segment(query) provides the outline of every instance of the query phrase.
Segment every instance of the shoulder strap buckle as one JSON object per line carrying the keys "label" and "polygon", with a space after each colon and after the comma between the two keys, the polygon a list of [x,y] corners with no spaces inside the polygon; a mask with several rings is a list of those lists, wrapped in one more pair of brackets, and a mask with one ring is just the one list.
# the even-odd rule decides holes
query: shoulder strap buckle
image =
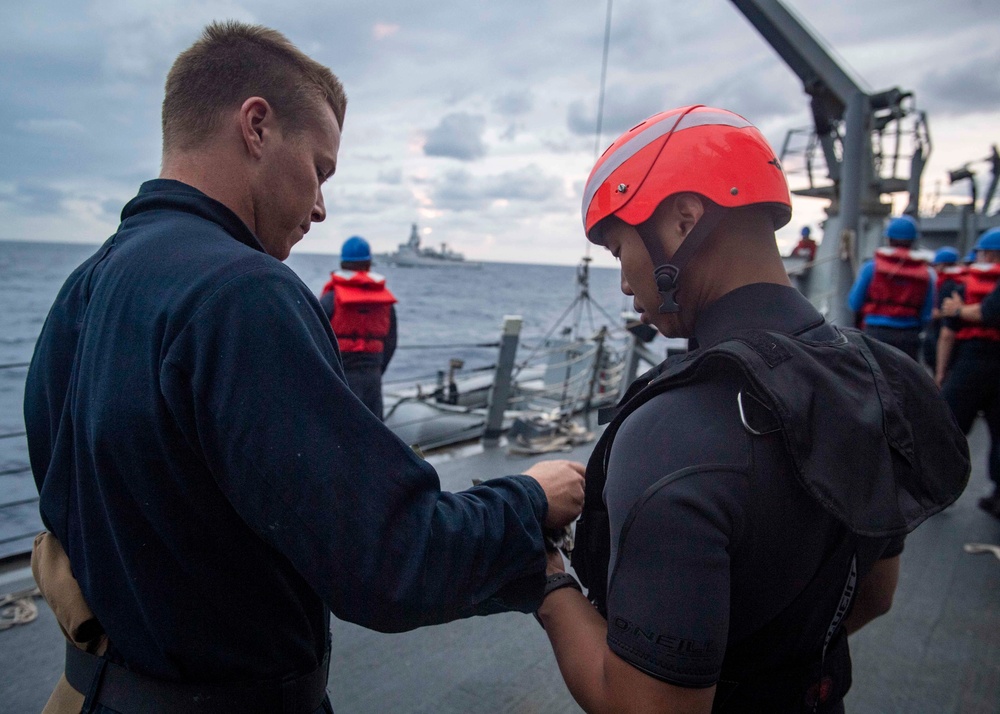
{"label": "shoulder strap buckle", "polygon": [[[742,424],[748,433],[755,436],[761,436],[779,431],[781,427],[779,421],[768,406],[745,390],[740,390],[737,394],[737,404]],[[746,400],[743,399],[746,393]]]}

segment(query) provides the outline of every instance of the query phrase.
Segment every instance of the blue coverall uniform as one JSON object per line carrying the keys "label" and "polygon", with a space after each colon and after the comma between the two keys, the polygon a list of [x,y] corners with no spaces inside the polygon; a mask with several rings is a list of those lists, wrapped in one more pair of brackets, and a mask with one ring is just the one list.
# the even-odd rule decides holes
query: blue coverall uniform
{"label": "blue coverall uniform", "polygon": [[65,281],[37,342],[25,389],[25,415],[30,455],[44,523],[63,544],[86,600],[110,637],[113,657],[151,678],[185,682],[228,682],[276,678],[315,669],[328,649],[330,615],[381,631],[397,631],[505,609],[532,611],[539,603],[544,583],[545,555],[541,529],[548,507],[539,483],[527,476],[502,477],[460,494],[442,492],[436,472],[384,426],[348,389],[331,326],[316,298],[290,268],[266,254],[252,232],[225,206],[184,183],[160,179],[147,182],[123,211],[120,229]]}

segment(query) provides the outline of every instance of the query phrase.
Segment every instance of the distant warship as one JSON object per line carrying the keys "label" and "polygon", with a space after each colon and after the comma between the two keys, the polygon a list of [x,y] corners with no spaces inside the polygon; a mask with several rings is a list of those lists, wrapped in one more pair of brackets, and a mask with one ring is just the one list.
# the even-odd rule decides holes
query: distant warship
{"label": "distant warship", "polygon": [[388,264],[406,267],[481,267],[481,263],[466,261],[463,254],[449,249],[445,243],[441,243],[441,250],[436,250],[431,247],[421,247],[421,241],[416,223],[411,226],[411,231],[408,241],[400,244],[395,252],[382,256],[382,260]]}

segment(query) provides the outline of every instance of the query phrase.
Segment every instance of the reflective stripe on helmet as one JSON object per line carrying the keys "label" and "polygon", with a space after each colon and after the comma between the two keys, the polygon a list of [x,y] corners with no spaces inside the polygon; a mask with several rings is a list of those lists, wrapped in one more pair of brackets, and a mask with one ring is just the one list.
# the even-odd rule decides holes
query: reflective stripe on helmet
{"label": "reflective stripe on helmet", "polygon": [[691,128],[709,125],[717,125],[738,128],[754,127],[749,121],[733,113],[708,110],[700,112],[695,112],[704,105],[695,105],[683,112],[678,120],[671,122],[672,117],[668,116],[642,130],[610,155],[593,174],[585,187],[582,209],[582,219],[585,226],[588,209],[598,189],[619,167],[652,142],[666,135]]}

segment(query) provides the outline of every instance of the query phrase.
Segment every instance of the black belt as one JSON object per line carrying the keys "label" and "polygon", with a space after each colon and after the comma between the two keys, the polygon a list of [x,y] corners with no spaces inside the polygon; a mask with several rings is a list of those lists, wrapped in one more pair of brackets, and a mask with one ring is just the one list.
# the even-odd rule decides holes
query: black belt
{"label": "black belt", "polygon": [[329,663],[329,650],[316,670],[287,681],[270,680],[221,685],[171,682],[150,678],[80,649],[67,642],[65,672],[68,683],[86,697],[83,712],[90,712],[93,705],[98,704],[125,714],[170,714],[174,713],[195,714],[310,714],[320,708],[325,700]]}

